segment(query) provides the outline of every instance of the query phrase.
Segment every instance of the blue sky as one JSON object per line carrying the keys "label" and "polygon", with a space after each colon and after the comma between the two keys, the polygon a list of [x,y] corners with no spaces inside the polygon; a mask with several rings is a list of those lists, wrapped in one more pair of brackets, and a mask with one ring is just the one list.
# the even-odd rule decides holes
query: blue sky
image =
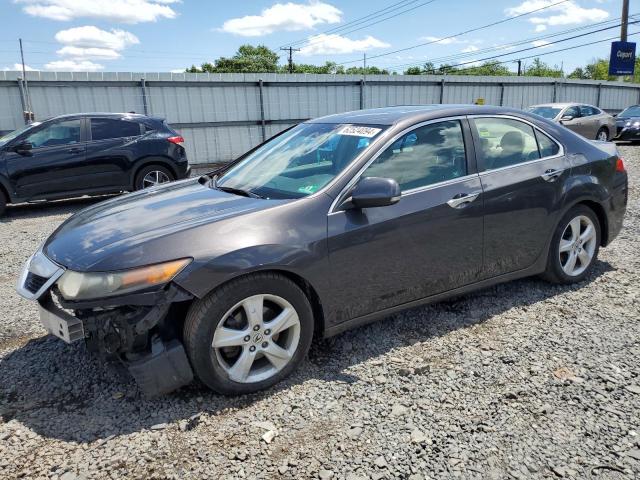
{"label": "blue sky", "polygon": [[[592,43],[619,34],[619,27],[553,45],[544,45],[565,37],[615,25],[621,9],[621,0],[568,0],[556,5],[560,0],[368,0],[313,0],[215,1],[193,0],[5,0],[0,3],[0,18],[4,19],[0,39],[0,69],[14,69],[19,62],[18,37],[24,38],[26,64],[32,69],[62,71],[174,71],[223,56],[231,56],[242,43],[264,44],[273,49],[294,42],[303,50],[295,54],[295,61],[320,64],[328,60],[340,63],[361,59],[364,51],[371,58],[369,64],[401,71],[408,66],[453,56],[447,63],[473,62],[486,57],[542,45],[539,49],[505,56],[503,60],[536,54],[590,42],[587,46],[542,57],[546,62],[563,66],[566,72],[595,58],[608,56],[609,43]],[[545,9],[477,32],[449,37],[459,32],[549,6]],[[422,43],[427,45],[391,54],[387,53]],[[377,15],[359,23],[348,24],[370,14]],[[548,36],[577,28],[584,29],[552,37]],[[629,33],[640,29],[630,26]],[[631,14],[636,12],[632,1]]]}

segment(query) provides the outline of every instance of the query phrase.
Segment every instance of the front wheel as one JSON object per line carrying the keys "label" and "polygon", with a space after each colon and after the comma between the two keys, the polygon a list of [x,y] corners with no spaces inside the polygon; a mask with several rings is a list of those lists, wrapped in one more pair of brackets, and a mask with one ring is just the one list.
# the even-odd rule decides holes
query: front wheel
{"label": "front wheel", "polygon": [[562,219],[557,227],[553,237],[549,252],[547,268],[542,277],[554,283],[570,284],[582,281],[589,273],[597,259],[601,235],[601,228],[597,217],[591,209],[583,205],[578,205],[570,210]]}
{"label": "front wheel", "polygon": [[196,374],[202,382],[219,393],[230,395],[246,394],[270,387],[287,376],[302,362],[308,351],[312,340],[314,323],[312,310],[306,295],[294,282],[278,274],[265,273],[251,275],[232,281],[193,304],[187,316],[184,329],[184,339],[188,355]]}
{"label": "front wheel", "polygon": [[609,134],[607,129],[603,127],[599,129],[596,135],[596,140],[603,141],[608,141],[608,138]]}

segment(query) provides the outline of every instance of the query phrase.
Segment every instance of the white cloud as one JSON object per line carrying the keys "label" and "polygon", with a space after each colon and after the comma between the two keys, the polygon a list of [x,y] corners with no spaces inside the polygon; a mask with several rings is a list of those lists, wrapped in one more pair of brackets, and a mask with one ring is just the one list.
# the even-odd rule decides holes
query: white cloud
{"label": "white cloud", "polygon": [[505,14],[510,17],[520,15],[544,7],[551,6],[546,10],[542,11],[535,16],[527,18],[529,22],[535,25],[535,31],[540,32],[551,26],[566,25],[596,22],[604,20],[609,17],[609,13],[603,9],[597,8],[585,8],[580,6],[573,0],[555,5],[552,5],[558,0],[526,0],[516,6],[505,9]]}
{"label": "white cloud", "polygon": [[342,12],[337,8],[329,4],[318,1],[311,1],[307,4],[293,3],[277,3],[262,11],[260,15],[250,15],[225,21],[220,30],[243,36],[262,36],[278,31],[295,31],[311,29],[318,24],[333,24],[341,21]]}
{"label": "white cloud", "polygon": [[104,66],[93,62],[88,60],[82,60],[78,61],[74,60],[59,60],[50,62],[45,65],[46,70],[60,71],[93,72],[98,71],[104,69]]}
{"label": "white cloud", "polygon": [[139,39],[131,33],[123,30],[113,29],[110,31],[102,30],[94,26],[83,26],[60,31],[56,33],[55,38],[60,44],[83,48],[99,48],[117,50],[122,50],[129,46],[134,45],[139,43]]}
{"label": "white cloud", "polygon": [[463,49],[462,50],[463,53],[468,53],[475,52],[479,50],[479,48],[473,45],[471,45]]}
{"label": "white cloud", "polygon": [[102,30],[94,26],[83,26],[60,31],[55,35],[55,39],[64,46],[56,52],[60,56],[68,59],[51,63],[54,69],[59,69],[63,65],[70,65],[72,69],[76,71],[86,66],[91,72],[103,67],[90,60],[113,60],[121,57],[121,52],[128,47],[139,43],[138,38],[131,33],[123,30],[114,29],[110,31]]}
{"label": "white cloud", "polygon": [[442,45],[445,45],[457,43],[466,43],[461,41],[455,37],[445,38],[441,38],[433,36],[427,36],[425,37],[420,37],[419,40],[426,41]]}
{"label": "white cloud", "polygon": [[[18,63],[16,63],[12,65],[14,66],[5,67],[1,70],[6,71],[22,71],[22,64]],[[37,69],[33,68],[28,65],[25,65],[25,71],[37,71]]]}
{"label": "white cloud", "polygon": [[532,46],[537,47],[544,48],[549,46],[550,44],[550,42],[543,40],[534,40],[536,41],[532,41],[531,44]]}
{"label": "white cloud", "polygon": [[368,36],[360,40],[355,40],[336,34],[318,34],[308,38],[308,44],[300,50],[300,55],[306,55],[339,54],[347,54],[355,52],[362,52],[376,48],[387,48],[391,45],[371,36]]}
{"label": "white cloud", "polygon": [[61,21],[68,21],[83,18],[93,18],[115,22],[128,23],[154,22],[161,18],[174,19],[178,13],[169,5],[179,3],[179,0],[13,0],[17,3],[23,5],[23,11],[29,15]]}

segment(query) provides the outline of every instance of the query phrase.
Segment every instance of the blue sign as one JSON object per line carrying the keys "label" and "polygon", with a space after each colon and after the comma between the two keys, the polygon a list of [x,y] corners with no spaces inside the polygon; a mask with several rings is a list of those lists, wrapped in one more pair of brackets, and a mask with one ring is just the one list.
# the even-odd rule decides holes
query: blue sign
{"label": "blue sign", "polygon": [[609,66],[609,75],[634,75],[635,59],[636,43],[632,42],[624,42],[619,41],[615,42],[612,42]]}

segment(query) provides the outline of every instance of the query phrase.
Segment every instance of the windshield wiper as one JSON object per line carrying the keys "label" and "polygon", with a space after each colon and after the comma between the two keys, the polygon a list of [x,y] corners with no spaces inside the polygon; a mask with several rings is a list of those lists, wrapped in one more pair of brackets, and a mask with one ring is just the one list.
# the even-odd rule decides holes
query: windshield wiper
{"label": "windshield wiper", "polygon": [[250,191],[238,188],[233,187],[217,186],[218,174],[210,176],[209,187],[212,188],[229,193],[230,193],[251,198],[265,198]]}

